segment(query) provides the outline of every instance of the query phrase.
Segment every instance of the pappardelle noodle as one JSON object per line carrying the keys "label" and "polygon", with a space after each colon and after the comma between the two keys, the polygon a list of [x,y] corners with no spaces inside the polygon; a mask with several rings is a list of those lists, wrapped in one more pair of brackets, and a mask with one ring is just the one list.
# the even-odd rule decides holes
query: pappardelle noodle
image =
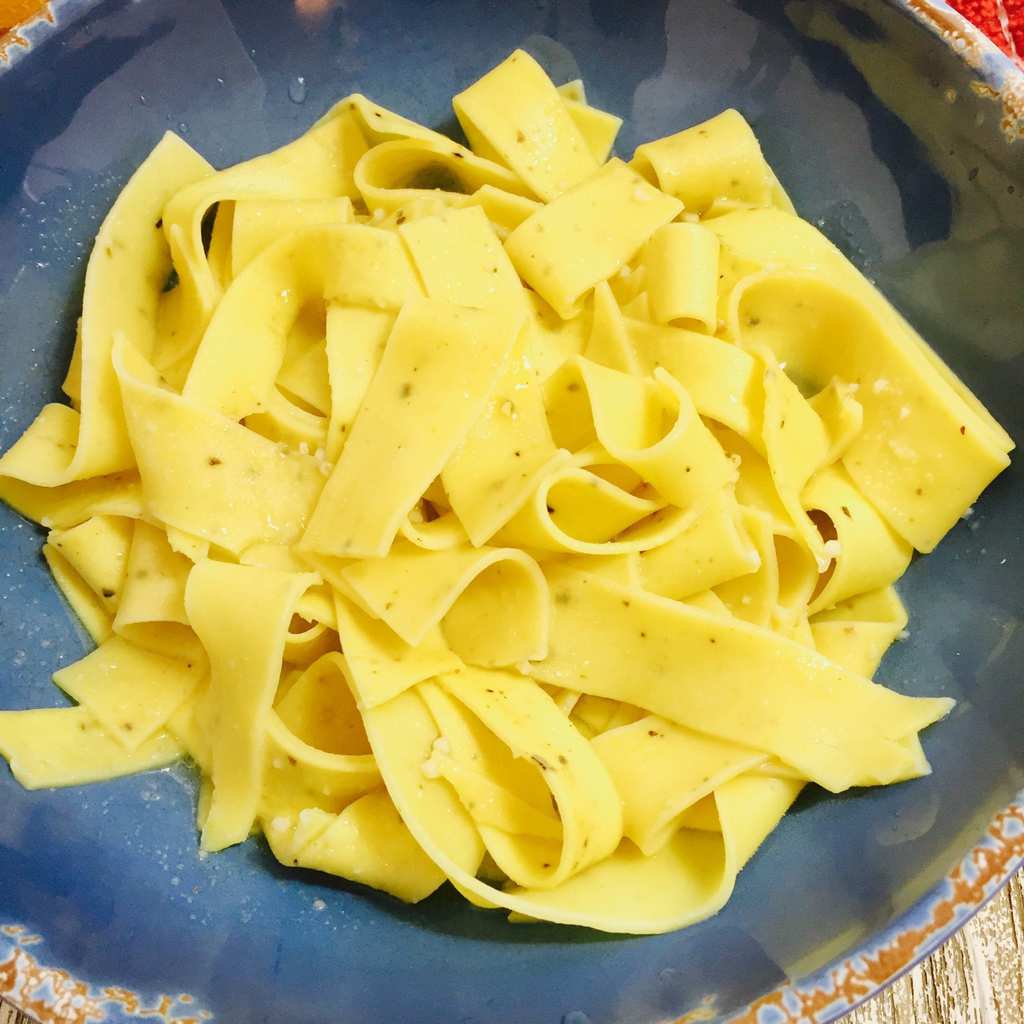
{"label": "pappardelle noodle", "polygon": [[477,907],[614,932],[663,933],[711,916],[728,900],[737,874],[809,781],[832,792],[911,779],[930,771],[918,735],[950,711],[951,699],[906,697],[871,680],[908,618],[893,586],[916,551],[928,553],[1007,464],[1012,440],[931,349],[820,232],[797,216],[744,118],[734,110],[638,148],[629,163],[610,155],[621,120],[589,105],[579,81],[556,87],[530,55],[518,50],[452,101],[470,148],[353,94],[284,148],[220,171],[169,132],[131,178],[103,222],[89,260],[75,350],[63,386],[69,404],[48,404],[0,461],[0,498],[48,530],[42,554],[97,648],[53,677],[75,706],[0,712],[0,752],[26,788],[78,785],[191,759],[202,773],[198,818],[203,850],[219,851],[261,830],[281,864],[321,870],[418,902],[448,881]]}

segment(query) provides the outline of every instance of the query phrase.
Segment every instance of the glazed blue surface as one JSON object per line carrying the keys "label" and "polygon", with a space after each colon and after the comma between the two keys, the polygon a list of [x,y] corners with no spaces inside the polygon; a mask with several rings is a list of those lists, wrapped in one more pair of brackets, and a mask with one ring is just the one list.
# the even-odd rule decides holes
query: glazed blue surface
{"label": "glazed blue surface", "polygon": [[[1000,129],[1000,105],[969,87],[980,76],[905,12],[874,0],[675,0],[623,5],[615,0],[350,0],[344,4],[231,0],[58,2],[58,25],[0,75],[0,447],[9,445],[57,389],[70,353],[90,240],[119,188],[167,128],[176,130],[218,166],[264,151],[299,134],[338,97],[354,89],[431,126],[450,124],[450,96],[521,44],[559,81],[582,75],[592,102],[625,117],[619,152],[735,105],[747,116],[800,211],[839,244],[968,382],[1016,438],[1024,437],[1024,143],[1008,144]],[[932,556],[914,563],[900,589],[911,611],[910,638],[890,652],[880,675],[900,692],[957,697],[957,710],[923,739],[935,774],[911,783],[836,797],[808,791],[740,877],[734,898],[717,918],[678,934],[639,940],[542,925],[513,927],[446,891],[413,908],[355,885],[281,869],[259,840],[200,861],[193,826],[195,781],[184,767],[84,789],[25,794],[0,764],[0,924],[21,923],[47,940],[33,951],[98,986],[119,984],[143,995],[189,993],[220,1022],[309,1024],[654,1024],[698,1007],[707,996],[724,1016],[791,976],[803,976],[876,934],[934,885],[1024,783],[1024,712],[1019,669],[1024,657],[1024,469],[1014,464]],[[50,672],[87,651],[86,637],[54,588],[39,553],[42,533],[0,507],[0,708],[60,705]]]}

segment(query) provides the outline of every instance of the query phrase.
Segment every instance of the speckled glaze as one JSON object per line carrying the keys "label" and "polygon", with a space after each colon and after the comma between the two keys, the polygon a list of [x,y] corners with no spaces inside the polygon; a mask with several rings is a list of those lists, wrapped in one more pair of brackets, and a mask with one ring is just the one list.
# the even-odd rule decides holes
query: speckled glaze
{"label": "speckled glaze", "polygon": [[[45,1022],[133,1021],[320,1024],[638,1024],[706,1020],[767,1024],[832,1020],[914,963],[973,913],[1024,860],[1024,712],[1019,667],[1024,659],[1024,469],[1014,465],[934,554],[913,564],[901,588],[911,612],[911,636],[887,657],[880,676],[899,691],[956,696],[957,711],[923,739],[935,773],[912,783],[836,797],[809,790],[743,873],[730,905],[712,921],[673,935],[635,940],[541,925],[514,927],[444,891],[415,908],[341,881],[281,869],[258,840],[200,860],[192,824],[196,784],[186,767],[55,794],[23,792],[0,767],[0,994]],[[583,74],[594,102],[626,117],[619,152],[735,105],[753,121],[768,156],[800,208],[858,264],[978,392],[1015,437],[1024,437],[1024,141],[1019,141],[1024,90],[1015,67],[943,4],[924,0],[658,0],[624,6],[616,0],[260,0],[57,0],[54,22],[30,26],[0,76],[0,445],[8,445],[56,390],[71,348],[85,260],[95,229],[120,186],[165,129],[175,128],[218,165],[264,151],[299,133],[337,97],[354,88],[431,125],[450,125],[449,96],[519,44],[532,51],[559,81]],[[60,704],[48,675],[87,650],[87,641],[48,578],[36,529],[2,508],[0,522],[0,707]]]}

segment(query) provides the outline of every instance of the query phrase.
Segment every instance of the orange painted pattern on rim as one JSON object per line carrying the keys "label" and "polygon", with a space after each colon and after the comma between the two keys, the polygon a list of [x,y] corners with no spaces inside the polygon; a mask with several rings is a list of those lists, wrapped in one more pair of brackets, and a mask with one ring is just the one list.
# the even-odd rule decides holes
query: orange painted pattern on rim
{"label": "orange painted pattern on rim", "polygon": [[44,0],[0,0],[0,62],[6,62],[8,48],[13,45],[28,46],[28,40],[17,31],[31,20],[41,17],[52,23],[54,19],[48,3]]}
{"label": "orange painted pattern on rim", "polygon": [[148,1020],[166,1024],[204,1024],[213,1018],[208,1011],[191,1009],[195,1002],[191,995],[183,993],[174,996],[162,994],[147,1002],[131,989],[117,986],[98,988],[76,978],[69,971],[44,965],[26,948],[42,941],[40,937],[31,934],[21,924],[0,925],[0,935],[13,940],[13,947],[6,959],[0,960],[0,997],[42,1024],[100,1024],[110,1018],[112,1011],[118,1011],[118,1019]]}

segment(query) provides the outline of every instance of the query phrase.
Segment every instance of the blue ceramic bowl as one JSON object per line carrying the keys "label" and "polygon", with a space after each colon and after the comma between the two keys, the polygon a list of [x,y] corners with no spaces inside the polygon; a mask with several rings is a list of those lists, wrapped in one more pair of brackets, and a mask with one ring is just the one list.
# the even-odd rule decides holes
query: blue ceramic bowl
{"label": "blue ceramic bowl", "polygon": [[[548,926],[514,927],[445,891],[415,908],[330,878],[281,870],[259,840],[200,860],[193,828],[195,778],[182,768],[82,789],[26,794],[0,766],[0,991],[45,1021],[199,1020],[319,1024],[644,1024],[673,1020],[831,1020],[932,948],[988,897],[1024,856],[1024,812],[1013,796],[1024,784],[1024,628],[1024,463],[1022,459],[1000,478],[933,556],[914,562],[901,587],[912,614],[911,637],[888,656],[881,675],[900,691],[954,696],[958,709],[924,738],[935,774],[911,783],[836,797],[810,790],[740,877],[734,898],[717,918],[677,934],[637,940]],[[56,24],[38,23],[0,76],[0,445],[8,446],[57,389],[71,350],[86,256],[101,218],[129,174],[167,128],[176,129],[219,166],[267,150],[297,135],[337,97],[355,88],[430,125],[451,125],[450,96],[517,46],[526,46],[559,81],[582,75],[594,102],[625,117],[619,152],[735,105],[748,116],[795,203],[864,270],[974,388],[1015,437],[1024,436],[1024,141],[1014,141],[1024,87],[1011,64],[940,3],[912,0],[635,0],[281,0],[68,0],[55,3]],[[0,707],[60,704],[48,676],[89,646],[39,558],[40,532],[0,508]]]}

